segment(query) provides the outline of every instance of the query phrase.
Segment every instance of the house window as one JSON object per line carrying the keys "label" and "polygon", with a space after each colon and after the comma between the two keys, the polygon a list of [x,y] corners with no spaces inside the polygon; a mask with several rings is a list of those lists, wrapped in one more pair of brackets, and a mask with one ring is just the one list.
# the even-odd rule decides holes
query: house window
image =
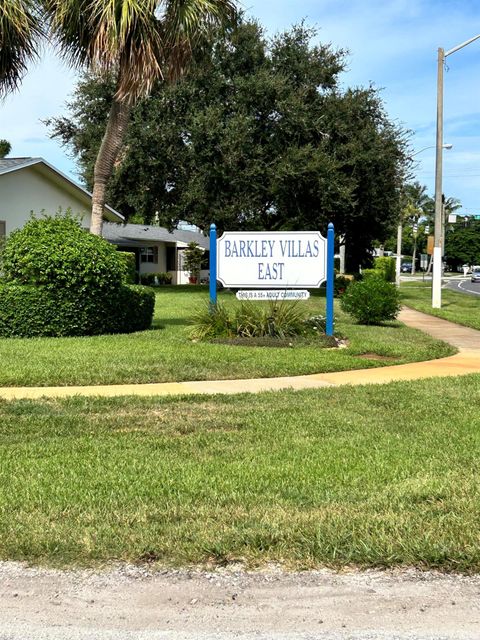
{"label": "house window", "polygon": [[140,251],[141,263],[151,263],[158,264],[158,247],[142,247]]}
{"label": "house window", "polygon": [[167,271],[176,271],[177,269],[176,251],[176,247],[167,246],[166,249],[166,267]]}
{"label": "house window", "polygon": [[6,234],[6,222],[4,221],[0,221],[0,239],[1,239],[5,238]]}

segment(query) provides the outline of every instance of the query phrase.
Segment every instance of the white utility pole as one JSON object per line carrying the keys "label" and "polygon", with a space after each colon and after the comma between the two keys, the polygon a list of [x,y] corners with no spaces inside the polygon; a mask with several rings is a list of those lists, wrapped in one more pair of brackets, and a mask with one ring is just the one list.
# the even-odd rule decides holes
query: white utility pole
{"label": "white utility pole", "polygon": [[435,217],[434,238],[433,261],[432,300],[432,308],[441,308],[442,297],[441,295],[442,273],[442,251],[444,230],[443,225],[442,186],[443,156],[443,99],[444,71],[445,61],[448,56],[463,48],[476,40],[480,38],[480,33],[457,46],[445,52],[443,48],[438,48],[437,73],[437,121],[436,144],[435,192]]}

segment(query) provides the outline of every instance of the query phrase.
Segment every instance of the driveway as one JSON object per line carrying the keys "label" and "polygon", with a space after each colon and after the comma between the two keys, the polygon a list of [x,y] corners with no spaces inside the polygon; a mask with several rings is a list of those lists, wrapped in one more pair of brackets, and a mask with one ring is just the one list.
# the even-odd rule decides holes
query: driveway
{"label": "driveway", "polygon": [[480,577],[447,575],[410,569],[399,571],[348,571],[337,573],[330,570],[290,573],[271,566],[267,571],[248,573],[238,566],[209,572],[194,570],[152,572],[145,568],[121,567],[107,571],[57,571],[29,568],[16,563],[0,563],[0,640],[224,640],[314,640],[477,640],[480,636]]}

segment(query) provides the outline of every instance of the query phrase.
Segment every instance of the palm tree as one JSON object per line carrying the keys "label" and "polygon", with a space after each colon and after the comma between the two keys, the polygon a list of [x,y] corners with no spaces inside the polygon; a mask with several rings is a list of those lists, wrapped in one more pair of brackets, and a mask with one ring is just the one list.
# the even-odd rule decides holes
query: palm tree
{"label": "palm tree", "polygon": [[141,98],[148,96],[156,80],[173,81],[184,72],[194,47],[209,28],[230,19],[235,14],[235,0],[40,0],[45,11],[49,26],[60,47],[61,53],[72,66],[102,72],[114,72],[116,76],[116,92],[113,99],[104,136],[96,159],[92,200],[91,232],[101,236],[107,182],[111,176],[122,145],[132,106]]}
{"label": "palm tree", "polygon": [[0,5],[0,99],[5,97],[11,91],[17,89],[21,80],[27,69],[27,64],[29,60],[37,56],[39,39],[42,32],[35,0],[1,0]]}
{"label": "palm tree", "polygon": [[417,235],[419,221],[423,218],[428,217],[428,211],[431,209],[433,200],[427,193],[427,188],[418,182],[415,182],[410,184],[406,184],[403,189],[402,196],[401,211],[399,223],[399,238],[401,238],[403,224],[407,224],[411,225],[414,239],[411,274],[414,275],[416,270]]}

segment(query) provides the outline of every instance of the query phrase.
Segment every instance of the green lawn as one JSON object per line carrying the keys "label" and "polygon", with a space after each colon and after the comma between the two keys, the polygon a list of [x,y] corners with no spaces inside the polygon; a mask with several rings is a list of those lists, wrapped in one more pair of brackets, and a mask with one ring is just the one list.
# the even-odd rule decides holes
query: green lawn
{"label": "green lawn", "polygon": [[411,308],[470,327],[480,330],[480,296],[464,294],[447,289],[442,289],[442,309],[432,309],[431,304],[431,282],[425,282],[417,281],[415,282],[402,282],[401,289],[402,301]]}
{"label": "green lawn", "polygon": [[[453,354],[453,348],[397,323],[382,327],[369,327],[357,325],[337,309],[336,331],[348,337],[349,348],[328,350],[313,345],[291,348],[252,347],[202,343],[189,340],[189,320],[195,307],[209,300],[207,288],[166,287],[157,293],[154,330],[134,334],[80,338],[0,339],[0,385],[7,386],[31,385],[61,385],[117,383],[133,383],[294,375],[362,368],[424,360]],[[305,304],[312,314],[324,313],[325,298],[314,296]],[[224,301],[235,303],[233,294],[225,293],[219,297]]]}
{"label": "green lawn", "polygon": [[480,375],[460,379],[444,379],[377,386],[227,397],[83,399],[0,402],[0,558],[58,565],[93,565],[111,561],[154,561],[170,565],[241,561],[252,567],[272,560],[288,567],[412,565],[462,571],[480,571],[479,517],[480,497]]}

